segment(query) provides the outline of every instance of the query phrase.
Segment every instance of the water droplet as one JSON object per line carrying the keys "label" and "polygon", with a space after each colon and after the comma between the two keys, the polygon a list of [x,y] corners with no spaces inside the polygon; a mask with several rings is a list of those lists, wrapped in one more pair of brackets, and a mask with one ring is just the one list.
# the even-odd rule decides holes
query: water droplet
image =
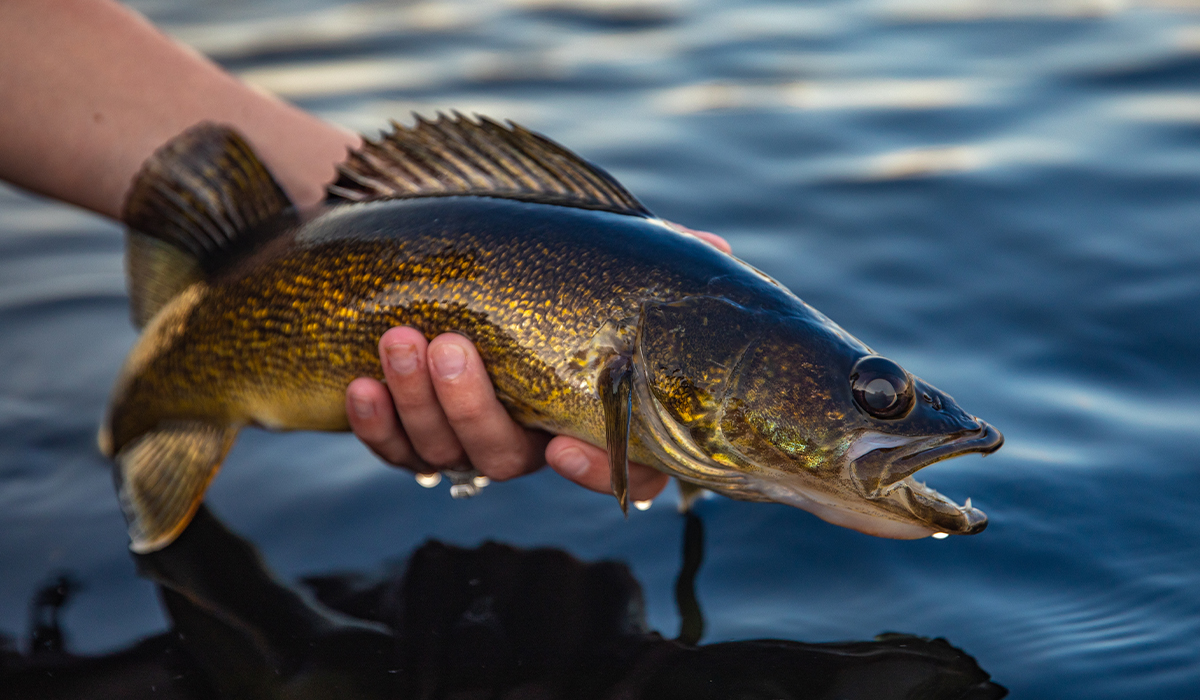
{"label": "water droplet", "polygon": [[442,478],[441,474],[437,472],[427,474],[425,473],[418,473],[415,475],[415,479],[420,486],[427,488],[432,488],[436,486],[441,482]]}
{"label": "water droplet", "polygon": [[477,489],[481,489],[485,487],[490,484],[490,479],[485,476],[477,476],[472,479],[472,483]]}
{"label": "water droplet", "polygon": [[453,484],[450,489],[450,494],[454,499],[468,498],[478,494],[478,489],[474,484],[466,483],[461,484]]}
{"label": "water droplet", "polygon": [[640,511],[646,511],[652,506],[653,500],[641,500],[639,501],[634,501],[633,504],[636,509]]}
{"label": "water droplet", "polygon": [[945,539],[949,537],[948,533],[942,532],[937,532],[932,535],[933,538],[940,540]]}

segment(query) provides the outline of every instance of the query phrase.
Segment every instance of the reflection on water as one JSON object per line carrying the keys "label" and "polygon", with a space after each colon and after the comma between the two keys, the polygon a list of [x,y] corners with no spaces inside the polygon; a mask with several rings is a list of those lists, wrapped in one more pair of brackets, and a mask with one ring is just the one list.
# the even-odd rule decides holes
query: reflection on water
{"label": "reflection on water", "polygon": [[202,508],[182,537],[160,552],[134,556],[143,575],[154,581],[173,625],[170,631],[114,653],[93,657],[72,655],[58,616],[76,585],[65,575],[41,589],[33,601],[29,654],[0,650],[0,698],[336,698],[527,698],[531,700],[606,698],[827,700],[993,700],[1007,695],[971,658],[945,641],[889,632],[871,641],[815,644],[782,640],[755,640],[696,646],[703,624],[693,585],[704,547],[701,520],[687,514],[683,565],[675,590],[683,621],[679,640],[668,640],[647,627],[641,588],[625,565],[614,562],[585,563],[558,549],[522,549],[490,542],[471,550],[431,541],[378,578],[345,573],[308,577],[298,589],[283,584],[268,569],[257,549]]}

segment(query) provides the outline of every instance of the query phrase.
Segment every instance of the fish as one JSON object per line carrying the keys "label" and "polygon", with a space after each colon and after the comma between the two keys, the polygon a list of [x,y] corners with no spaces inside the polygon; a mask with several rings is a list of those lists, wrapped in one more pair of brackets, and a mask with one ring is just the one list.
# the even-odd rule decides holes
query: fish
{"label": "fish", "polygon": [[[376,341],[387,328],[409,325],[429,337],[456,332],[475,343],[504,408],[521,425],[581,439],[609,451],[612,491],[627,514],[630,459],[677,477],[689,497],[706,489],[735,499],[786,503],[862,533],[900,539],[979,533],[988,520],[969,500],[962,506],[913,478],[916,471],[946,458],[998,450],[1004,439],[994,427],[964,411],[953,399],[867,346],[766,274],[658,218],[611,175],[551,140],[515,124],[455,113],[392,128],[348,155],[322,206],[300,212],[235,128],[207,122],[194,126],[155,151],[136,176],[124,206],[131,318],[142,331],[118,375],[98,437],[100,450],[113,461],[114,480],[135,553],[165,548],[186,527],[241,429],[346,431],[345,388],[355,377],[382,377]],[[472,472],[449,472],[459,485]]]}

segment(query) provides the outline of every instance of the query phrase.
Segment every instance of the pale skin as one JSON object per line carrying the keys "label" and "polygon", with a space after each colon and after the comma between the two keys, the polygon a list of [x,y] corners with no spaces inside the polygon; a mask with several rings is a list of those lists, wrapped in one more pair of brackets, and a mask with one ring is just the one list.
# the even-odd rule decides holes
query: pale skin
{"label": "pale skin", "polygon": [[[0,9],[0,179],[114,219],[118,218],[128,189],[145,159],[160,145],[201,120],[229,124],[244,134],[299,208],[318,204],[346,151],[361,144],[358,136],[241,82],[198,53],[164,35],[138,14],[110,0],[3,0]],[[385,332],[378,345],[386,382],[364,377],[354,380],[347,389],[346,409],[353,432],[377,455],[389,464],[423,472],[469,464],[494,481],[510,480],[548,464],[560,475],[591,490],[609,493],[610,470],[606,451],[579,440],[523,428],[511,419],[498,399],[473,343],[451,332],[428,341],[413,328],[399,327]],[[630,495],[633,500],[652,499],[664,488],[668,477],[644,465],[630,464]],[[680,228],[729,253],[729,245],[717,235]]]}

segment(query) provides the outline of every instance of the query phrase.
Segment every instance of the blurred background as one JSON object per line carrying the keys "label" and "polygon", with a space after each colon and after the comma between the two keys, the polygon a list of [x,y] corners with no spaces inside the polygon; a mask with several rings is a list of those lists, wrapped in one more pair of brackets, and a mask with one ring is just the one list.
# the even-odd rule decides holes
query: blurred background
{"label": "blurred background", "polygon": [[[145,1],[129,3],[245,80],[370,136],[394,119],[452,109],[516,121],[553,138],[609,170],[660,216],[726,236],[739,256],[769,273],[872,347],[934,384],[1005,433],[1006,447],[989,458],[966,457],[929,468],[927,482],[960,502],[969,496],[992,520],[979,537],[887,542],[838,528],[789,507],[711,499],[697,507],[709,535],[697,591],[709,619],[704,642],[770,637],[822,641],[869,638],[886,630],[949,638],[1019,698],[1200,698],[1200,694],[1200,299],[1200,3],[1183,0],[858,0],[804,3],[757,0],[462,0],[344,3],[331,0]],[[153,587],[136,574],[107,466],[93,438],[112,381],[135,336],[128,320],[118,225],[6,188],[0,199],[0,633],[20,649],[35,591],[54,575],[69,574],[81,589],[62,615],[71,651],[103,654],[167,628]],[[467,547],[492,539],[519,546],[555,546],[583,559],[624,561],[643,585],[650,625],[670,635],[679,626],[672,596],[683,526],[670,493],[625,523],[611,499],[574,487],[547,470],[461,502],[382,465],[349,435],[246,431],[208,495],[210,508],[257,547],[286,581],[323,571],[375,571],[432,538]]]}

